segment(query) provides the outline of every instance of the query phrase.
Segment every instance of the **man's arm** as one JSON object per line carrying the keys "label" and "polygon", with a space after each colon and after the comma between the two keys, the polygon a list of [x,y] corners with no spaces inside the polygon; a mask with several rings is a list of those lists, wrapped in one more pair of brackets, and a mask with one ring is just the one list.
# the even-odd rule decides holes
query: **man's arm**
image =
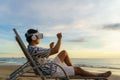
{"label": "man's arm", "polygon": [[[61,45],[62,34],[60,33],[58,33],[57,36],[58,40],[56,44],[53,48],[51,47],[51,51],[49,56],[54,54],[58,53]],[[52,46],[53,43],[51,43],[51,46]]]}

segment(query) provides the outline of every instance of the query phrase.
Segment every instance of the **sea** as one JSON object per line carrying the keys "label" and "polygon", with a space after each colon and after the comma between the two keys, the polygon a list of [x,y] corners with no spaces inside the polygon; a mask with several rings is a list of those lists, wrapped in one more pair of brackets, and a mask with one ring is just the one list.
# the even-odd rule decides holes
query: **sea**
{"label": "sea", "polygon": [[[97,71],[102,71],[103,72],[109,70],[113,72],[115,74],[120,75],[120,59],[118,58],[71,58],[71,62],[72,62],[74,66],[76,66],[84,68],[88,70]],[[0,58],[0,65],[21,65],[25,63],[27,61],[26,58],[22,57],[23,58]]]}

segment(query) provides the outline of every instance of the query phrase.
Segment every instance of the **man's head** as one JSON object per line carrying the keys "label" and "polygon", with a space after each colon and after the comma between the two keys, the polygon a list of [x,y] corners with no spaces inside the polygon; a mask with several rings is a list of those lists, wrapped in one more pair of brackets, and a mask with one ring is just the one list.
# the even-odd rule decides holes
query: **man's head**
{"label": "man's head", "polygon": [[36,42],[39,43],[39,39],[42,39],[43,38],[43,34],[38,32],[38,30],[33,29],[29,29],[25,34],[26,39],[29,44],[32,42]]}

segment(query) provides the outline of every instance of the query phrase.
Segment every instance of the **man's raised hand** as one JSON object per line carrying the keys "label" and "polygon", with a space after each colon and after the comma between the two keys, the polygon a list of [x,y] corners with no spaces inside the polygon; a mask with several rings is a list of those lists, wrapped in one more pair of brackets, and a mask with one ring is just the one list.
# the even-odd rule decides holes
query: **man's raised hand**
{"label": "man's raised hand", "polygon": [[60,39],[62,38],[62,33],[57,33],[57,38]]}

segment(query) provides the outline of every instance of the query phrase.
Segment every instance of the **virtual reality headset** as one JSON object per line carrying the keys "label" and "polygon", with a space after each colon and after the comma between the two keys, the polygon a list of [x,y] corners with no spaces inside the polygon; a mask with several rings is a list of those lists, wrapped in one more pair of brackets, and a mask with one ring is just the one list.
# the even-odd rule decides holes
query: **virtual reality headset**
{"label": "virtual reality headset", "polygon": [[30,37],[31,35],[31,39],[34,40],[39,39],[43,39],[43,33],[41,33],[37,32],[37,33],[28,34],[27,32],[27,37]]}

